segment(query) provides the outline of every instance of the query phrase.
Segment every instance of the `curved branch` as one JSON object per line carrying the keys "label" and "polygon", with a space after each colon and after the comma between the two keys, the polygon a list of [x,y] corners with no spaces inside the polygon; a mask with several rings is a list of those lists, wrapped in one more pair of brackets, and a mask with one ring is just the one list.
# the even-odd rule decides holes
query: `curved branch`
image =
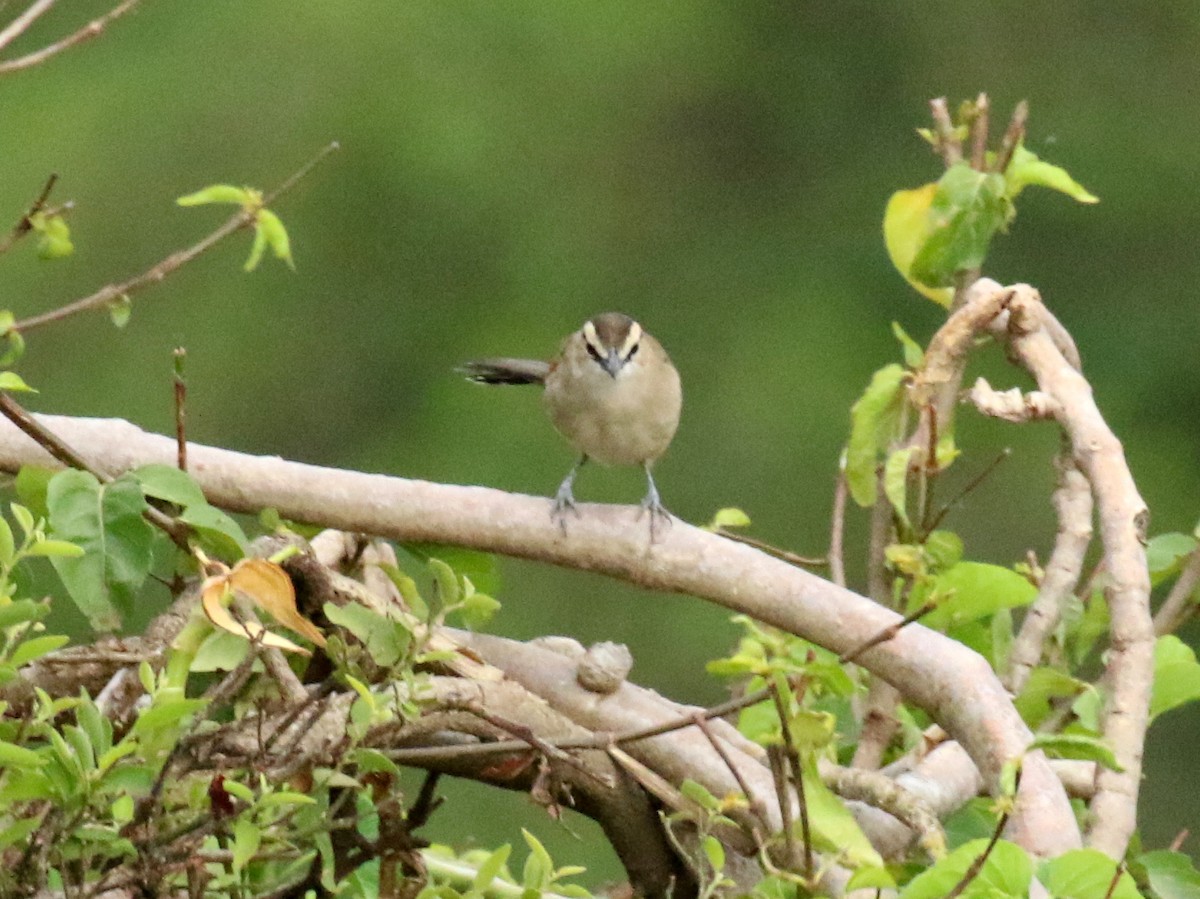
{"label": "curved branch", "polygon": [[1120,443],[1104,420],[1094,400],[1091,386],[1067,355],[1036,290],[1027,285],[1005,287],[985,278],[973,285],[971,303],[994,304],[999,297],[1007,297],[1007,311],[992,323],[993,333],[1006,338],[1013,359],[1034,376],[1040,390],[1055,400],[1055,415],[1070,444],[1073,459],[1090,484],[1095,501],[1108,576],[1106,595],[1111,613],[1110,646],[1104,679],[1108,697],[1102,730],[1124,771],[1100,770],[1091,811],[1090,845],[1120,859],[1136,826],[1136,811],[1153,673],[1154,630],[1149,607],[1150,586],[1144,546],[1148,509],[1137,491]]}
{"label": "curved branch", "polygon": [[[862,645],[901,618],[859,595],[752,549],[679,522],[651,546],[642,528],[629,528],[637,508],[584,504],[567,537],[551,522],[548,499],[510,494],[488,488],[449,485],[338,470],[194,445],[189,447],[193,475],[213,503],[234,511],[254,512],[272,506],[285,517],[407,541],[419,540],[449,543],[606,574],[648,588],[693,595],[744,613],[841,653]],[[857,662],[894,685],[961,742],[993,788],[1005,761],[1022,755],[1032,737],[988,663],[969,648],[917,624],[863,653]],[[1066,795],[1039,752],[1026,759],[1011,836],[1035,854],[1050,855],[1078,846],[1079,834]],[[90,460],[103,459],[111,471],[152,462],[171,464],[177,450],[173,439],[145,433],[126,422],[39,416],[42,423],[78,447]],[[10,424],[0,425],[0,469],[14,471],[24,463],[55,464]]]}

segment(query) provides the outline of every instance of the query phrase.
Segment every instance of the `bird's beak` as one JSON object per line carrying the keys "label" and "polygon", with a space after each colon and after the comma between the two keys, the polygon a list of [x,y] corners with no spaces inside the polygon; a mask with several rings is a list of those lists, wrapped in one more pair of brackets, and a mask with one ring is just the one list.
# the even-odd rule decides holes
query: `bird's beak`
{"label": "bird's beak", "polygon": [[601,362],[602,367],[615,379],[619,370],[623,366],[623,361],[616,349],[610,349],[608,353]]}

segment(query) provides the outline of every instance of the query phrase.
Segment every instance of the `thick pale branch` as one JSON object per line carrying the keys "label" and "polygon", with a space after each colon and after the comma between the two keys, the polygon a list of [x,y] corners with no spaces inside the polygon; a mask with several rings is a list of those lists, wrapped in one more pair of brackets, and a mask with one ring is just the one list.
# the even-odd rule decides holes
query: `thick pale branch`
{"label": "thick pale branch", "polygon": [[1006,314],[993,321],[993,332],[1007,339],[1012,358],[1034,376],[1040,390],[1054,399],[1056,417],[1068,440],[1074,461],[1090,484],[1095,502],[1108,575],[1107,597],[1111,615],[1110,646],[1105,675],[1107,701],[1102,731],[1124,771],[1104,769],[1098,774],[1096,794],[1091,807],[1090,845],[1120,859],[1136,826],[1136,812],[1153,672],[1154,630],[1149,608],[1149,580],[1144,545],[1148,512],[1132,478],[1121,445],[1104,420],[1094,400],[1090,385],[1064,350],[1037,291],[1025,284],[1006,288],[991,280],[981,280],[973,287],[971,303],[987,307],[1006,297]]}
{"label": "thick pale branch", "polygon": [[[193,473],[212,503],[234,511],[253,512],[272,506],[285,517],[407,541],[420,540],[449,543],[603,573],[652,589],[691,594],[746,614],[842,653],[859,646],[899,620],[899,616],[859,595],[764,554],[679,522],[651,546],[643,528],[629,527],[639,513],[635,507],[583,505],[565,537],[549,518],[550,501],[483,488],[447,485],[330,469],[194,445],[188,447]],[[861,656],[857,662],[894,685],[963,744],[990,784],[995,784],[1003,763],[1024,753],[1031,736],[994,673],[979,655],[942,635],[913,624]],[[1026,760],[1013,836],[1037,854],[1054,854],[1078,844],[1078,832],[1064,792],[1039,753]],[[124,422],[40,416],[41,422],[75,446],[92,462],[103,460],[108,470],[121,470],[150,462],[171,464],[177,450],[173,439],[147,434]],[[9,424],[0,425],[0,468],[12,471],[29,462],[53,464],[46,454]]]}

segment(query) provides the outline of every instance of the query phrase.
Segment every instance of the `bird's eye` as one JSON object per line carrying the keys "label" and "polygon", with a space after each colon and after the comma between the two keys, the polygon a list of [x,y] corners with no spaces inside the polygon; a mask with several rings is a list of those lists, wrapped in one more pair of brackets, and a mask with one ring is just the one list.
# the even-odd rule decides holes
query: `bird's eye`
{"label": "bird's eye", "polygon": [[640,344],[635,343],[630,349],[626,358],[627,360],[631,360],[638,351]]}
{"label": "bird's eye", "polygon": [[600,353],[590,341],[585,341],[585,346],[589,355],[598,362],[602,361],[602,357]]}

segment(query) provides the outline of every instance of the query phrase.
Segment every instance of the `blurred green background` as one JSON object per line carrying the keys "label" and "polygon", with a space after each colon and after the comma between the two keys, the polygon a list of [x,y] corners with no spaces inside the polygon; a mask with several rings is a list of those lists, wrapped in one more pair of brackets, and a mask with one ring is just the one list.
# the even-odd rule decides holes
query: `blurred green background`
{"label": "blurred green background", "polygon": [[[835,467],[853,401],[876,368],[899,357],[890,322],[926,341],[943,312],[908,289],[884,256],[879,223],[889,192],[936,179],[940,166],[912,130],[928,123],[927,99],[990,93],[1000,128],[1017,99],[1031,100],[1030,149],[1066,168],[1103,201],[1090,209],[1045,191],[1027,191],[1012,235],[997,239],[987,274],[1036,285],[1076,338],[1101,406],[1124,444],[1158,531],[1192,529],[1200,512],[1200,335],[1197,150],[1200,142],[1200,6],[1180,3],[858,2],[459,2],[296,3],[291,0],[148,1],[99,40],[0,83],[3,215],[14,221],[52,170],[63,176],[55,198],[74,199],[75,257],[39,264],[29,245],[4,259],[5,302],[19,317],[54,307],[140,270],[209,231],[227,210],[175,208],[174,198],[216,181],[270,188],[334,138],[343,148],[275,207],[291,231],[298,272],[269,260],[250,276],[241,271],[250,236],[239,235],[136,301],[124,332],[93,314],[33,334],[20,372],[39,389],[38,411],[128,418],[153,431],[171,429],[170,352],[178,344],[189,349],[190,437],[228,448],[413,477],[549,494],[572,461],[529,391],[483,391],[456,378],[452,365],[475,355],[547,355],[589,314],[615,308],[637,316],[670,350],[686,385],[683,425],[657,476],[665,501],[679,516],[698,523],[726,504],[746,509],[760,538],[812,555],[824,552]],[[549,633],[629,642],[637,660],[633,677],[683,701],[710,702],[723,692],[702,666],[736,637],[724,613],[686,598],[644,594],[589,575],[505,562],[498,631],[520,637]],[[1053,428],[1010,426],[963,413],[956,483],[967,481],[1007,445],[1015,454],[949,521],[974,557],[1004,563],[1050,548]],[[1170,715],[1152,731],[1142,819],[1147,846],[1161,846],[1194,819],[1198,710]],[[462,800],[434,817],[437,839],[514,840],[518,820],[533,826],[563,862],[582,857],[574,838],[519,797],[496,799],[480,787],[454,787]],[[48,15],[6,55],[35,48],[108,9],[110,2],[73,0]],[[634,503],[643,493],[639,474],[586,469],[576,487],[580,498]],[[1000,387],[1023,383],[992,350],[975,366]],[[851,515],[851,572],[860,584],[864,516]],[[611,860],[585,855],[599,876],[616,876]],[[596,832],[570,819],[586,845]]]}

